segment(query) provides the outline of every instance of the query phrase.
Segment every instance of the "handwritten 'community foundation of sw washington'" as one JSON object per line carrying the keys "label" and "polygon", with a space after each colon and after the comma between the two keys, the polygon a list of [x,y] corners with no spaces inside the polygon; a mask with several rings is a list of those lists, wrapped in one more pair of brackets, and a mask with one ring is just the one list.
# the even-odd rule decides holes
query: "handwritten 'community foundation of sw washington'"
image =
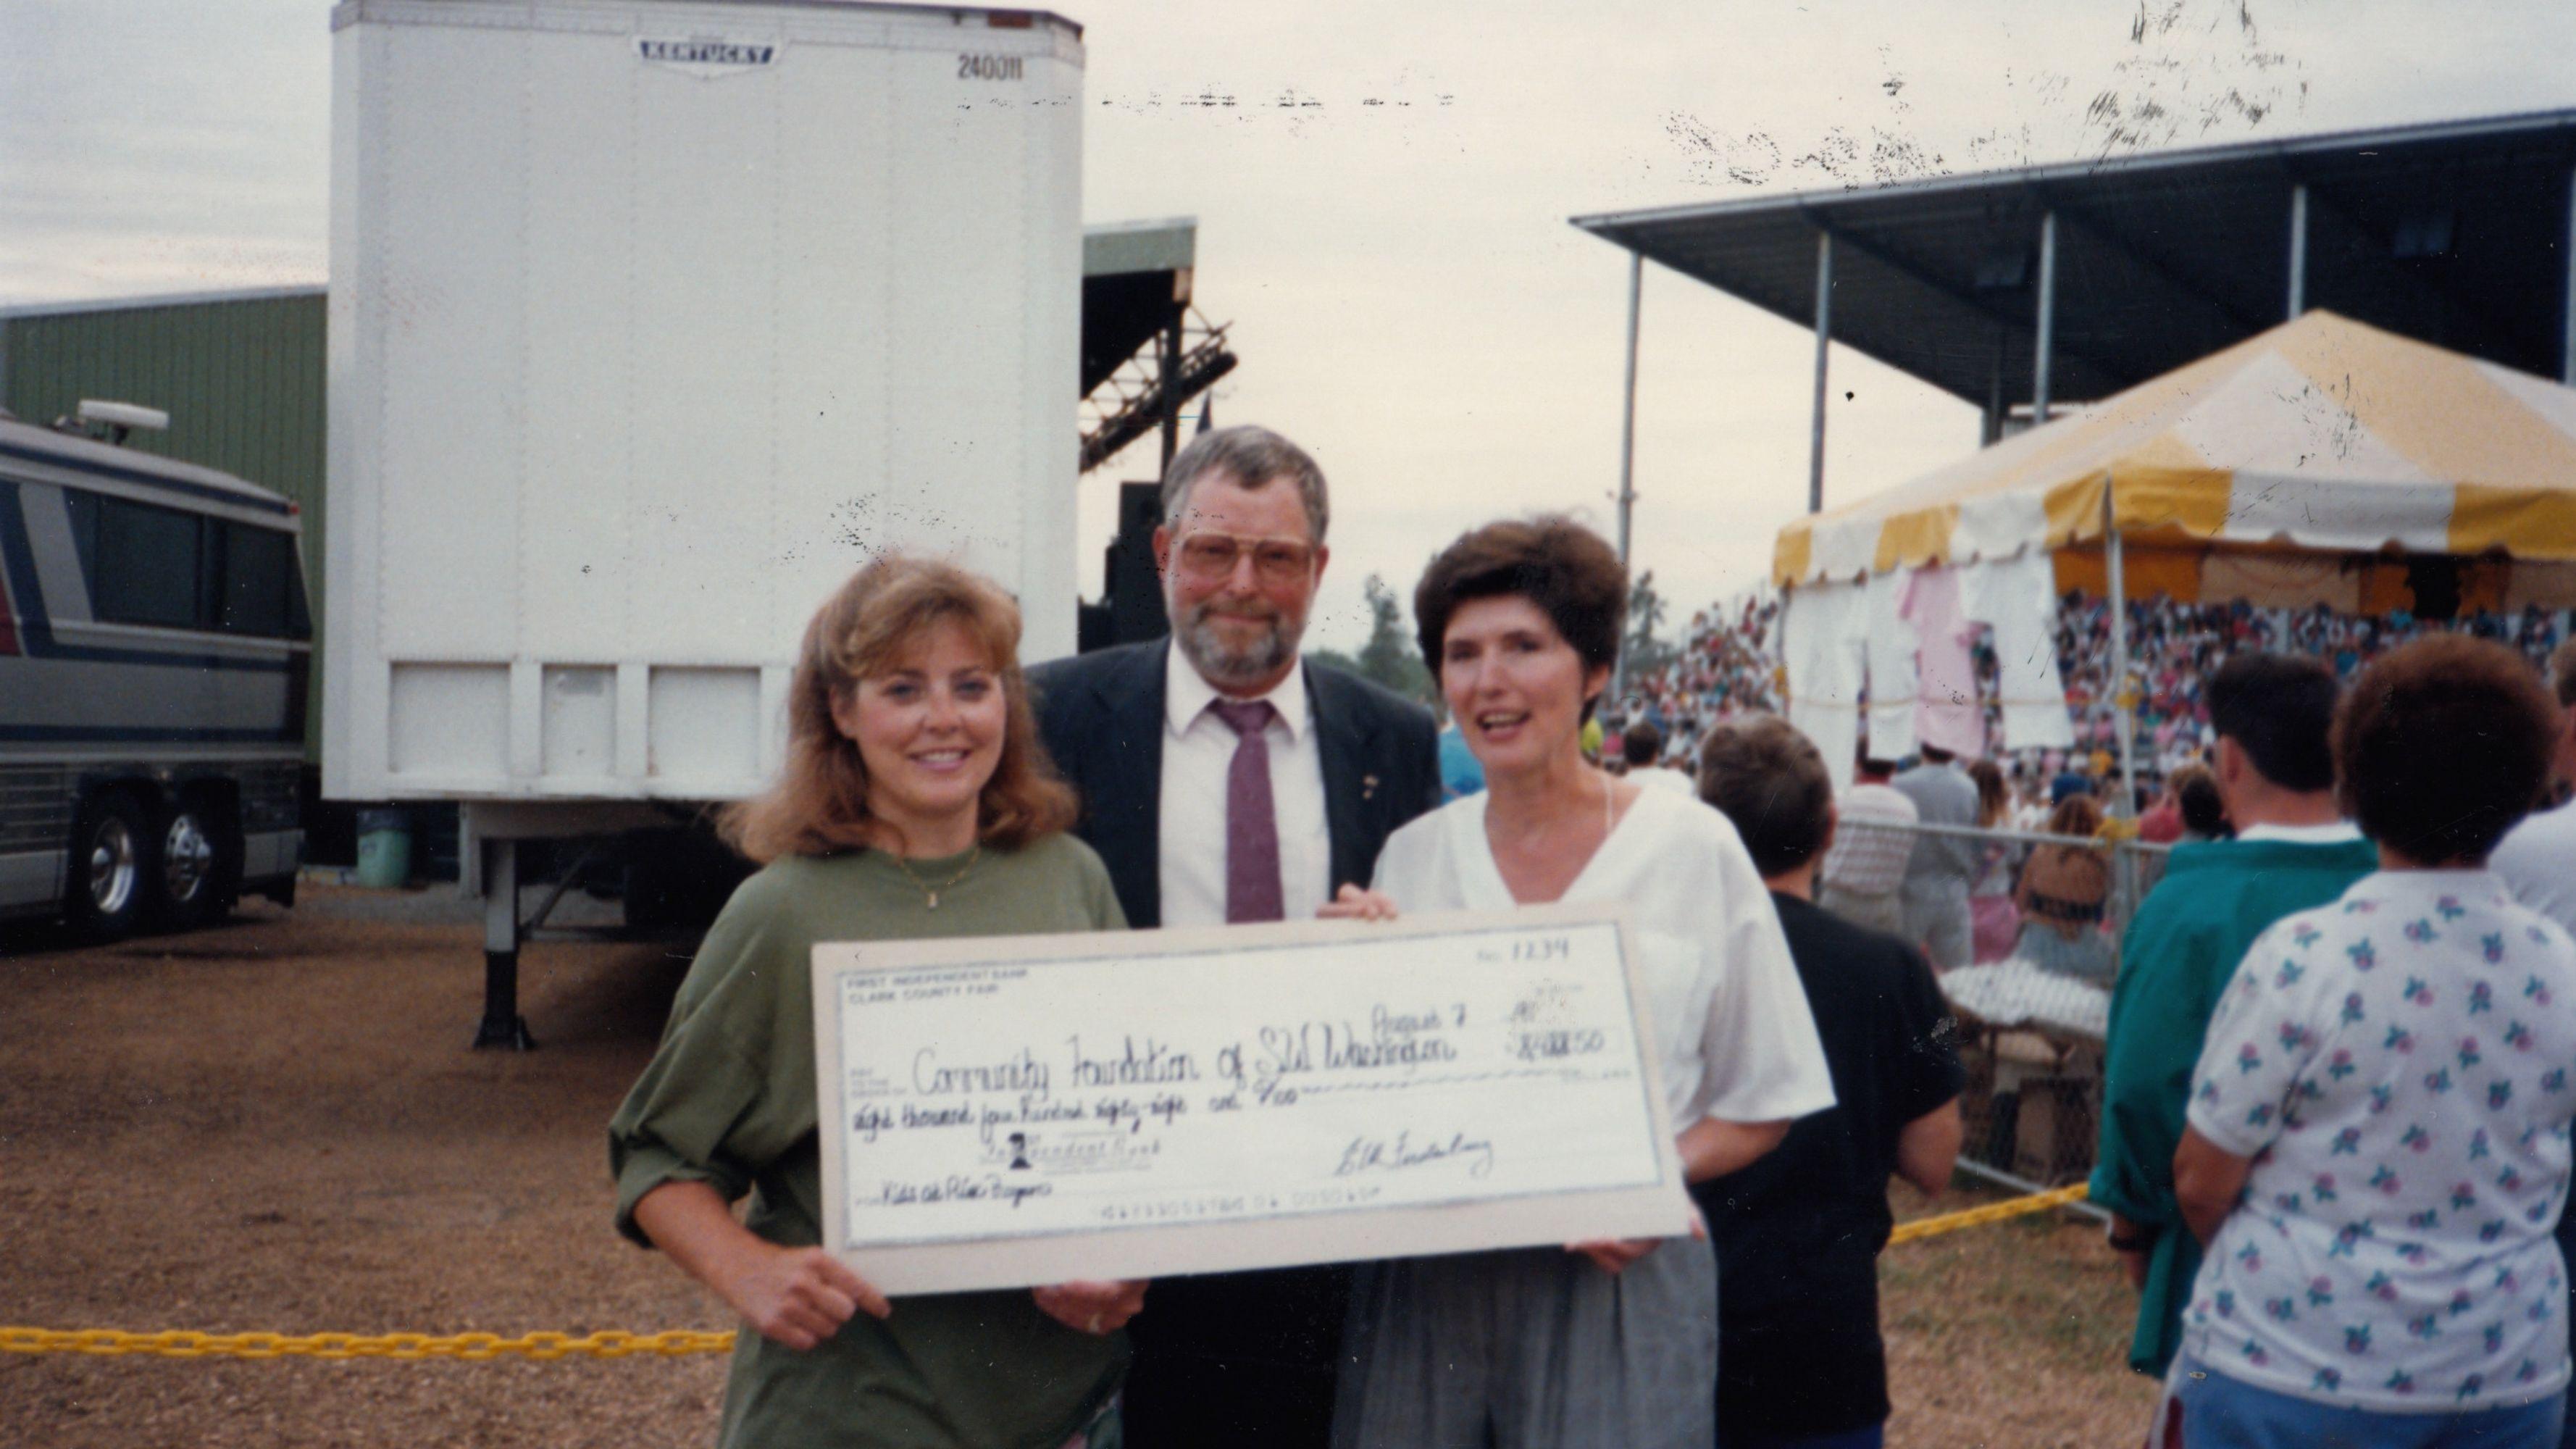
{"label": "handwritten 'community foundation of sw washington'", "polygon": [[1615,908],[1555,907],[1369,924],[1324,922],[1133,933],[818,945],[813,968],[827,1244],[888,1293],[922,1293],[1687,1233],[1691,1216],[1656,1074],[1653,1027],[1624,919]]}

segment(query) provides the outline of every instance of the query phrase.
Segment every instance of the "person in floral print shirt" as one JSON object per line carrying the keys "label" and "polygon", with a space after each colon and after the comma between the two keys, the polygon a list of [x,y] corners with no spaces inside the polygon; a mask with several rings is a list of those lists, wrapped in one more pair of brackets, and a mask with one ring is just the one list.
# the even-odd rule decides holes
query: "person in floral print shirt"
{"label": "person in floral print shirt", "polygon": [[2515,900],[2484,864],[2497,839],[2536,802],[2547,776],[2552,708],[2525,660],[2493,642],[2445,635],[2403,647],[2368,667],[2339,712],[2333,741],[2341,803],[2379,850],[2382,864],[2331,905],[2285,917],[2254,942],[2217,1007],[2197,1069],[2174,1181],[2185,1220],[2209,1247],[2185,1315],[2182,1442],[2191,1449],[2328,1444],[2556,1449],[2569,1370],[2565,1269],[2551,1234],[2567,1197],[2576,1102],[2576,939]]}

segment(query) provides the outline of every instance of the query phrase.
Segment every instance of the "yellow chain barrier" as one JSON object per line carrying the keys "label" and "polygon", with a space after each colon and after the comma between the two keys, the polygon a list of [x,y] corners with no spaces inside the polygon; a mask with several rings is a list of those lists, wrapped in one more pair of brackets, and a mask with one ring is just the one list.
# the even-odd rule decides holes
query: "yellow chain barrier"
{"label": "yellow chain barrier", "polygon": [[[580,1336],[538,1331],[512,1338],[484,1332],[437,1336],[409,1333],[366,1335],[339,1333],[288,1335],[267,1332],[211,1333],[182,1330],[137,1333],[108,1329],[66,1331],[0,1326],[0,1352],[27,1354],[68,1353],[95,1356],[151,1356],[186,1359],[221,1357],[260,1360],[284,1358],[490,1361],[509,1356],[549,1362],[575,1357],[615,1359],[644,1354],[672,1357],[732,1351],[737,1337],[733,1332],[674,1330],[645,1334],[605,1330]],[[1890,1244],[1903,1243],[2056,1208],[2084,1199],[2085,1184],[1897,1225]]]}
{"label": "yellow chain barrier", "polygon": [[405,1360],[449,1359],[479,1363],[511,1355],[545,1362],[577,1356],[612,1359],[645,1353],[670,1357],[732,1350],[735,1333],[676,1330],[645,1334],[609,1330],[579,1336],[539,1331],[512,1338],[483,1332],[436,1336],[408,1333],[365,1335],[338,1333],[292,1335],[258,1332],[224,1334],[183,1331],[135,1333],[104,1329],[63,1331],[0,1326],[0,1353],[71,1353],[102,1356],[144,1355],[187,1359],[217,1357],[256,1359],[303,1357],[331,1360],[370,1358]]}
{"label": "yellow chain barrier", "polygon": [[1954,1213],[1897,1224],[1891,1235],[1891,1246],[1985,1224],[2051,1210],[2083,1200],[2088,1196],[2088,1184],[2079,1183],[2067,1187]]}

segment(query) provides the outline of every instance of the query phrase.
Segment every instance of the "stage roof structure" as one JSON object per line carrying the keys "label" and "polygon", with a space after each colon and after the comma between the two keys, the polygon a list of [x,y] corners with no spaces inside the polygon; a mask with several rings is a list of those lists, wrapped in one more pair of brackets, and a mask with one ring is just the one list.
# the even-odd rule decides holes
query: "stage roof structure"
{"label": "stage roof structure", "polygon": [[1578,217],[1572,223],[1627,250],[1819,332],[1811,509],[1821,506],[1824,338],[1834,339],[1985,410],[1987,442],[2019,403],[2043,421],[2053,400],[2102,398],[2241,342],[2313,307],[2518,371],[2576,382],[2576,109],[2088,160],[1895,184]]}
{"label": "stage roof structure", "polygon": [[1238,361],[1226,345],[1225,327],[1196,316],[1192,303],[1195,260],[1195,218],[1088,225],[1084,234],[1084,284],[1080,380],[1083,403],[1080,467],[1086,474],[1141,437],[1160,430],[1166,466],[1177,447],[1182,408],[1232,370]]}

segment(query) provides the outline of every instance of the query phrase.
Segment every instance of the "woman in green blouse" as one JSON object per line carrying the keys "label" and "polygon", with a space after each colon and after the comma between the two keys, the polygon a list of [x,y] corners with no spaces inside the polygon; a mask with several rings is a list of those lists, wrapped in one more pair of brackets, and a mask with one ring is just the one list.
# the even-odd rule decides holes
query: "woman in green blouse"
{"label": "woman in green blouse", "polygon": [[[1115,1391],[1128,1357],[1121,1327],[1141,1304],[1143,1284],[1098,1283],[889,1300],[823,1249],[809,958],[814,943],[1118,929],[1125,923],[1099,858],[1066,832],[1076,805],[1042,758],[1016,657],[1019,612],[997,587],[953,565],[893,557],[867,565],[824,606],[808,627],[790,693],[787,762],[776,786],[725,813],[726,836],[763,868],[737,891],[710,931],[681,989],[660,1048],[609,1127],[622,1233],[661,1249],[747,1320],[732,1361],[721,1432],[724,1445],[1037,1449],[1115,1443]],[[730,1205],[748,1192],[751,1206],[738,1223]]]}

